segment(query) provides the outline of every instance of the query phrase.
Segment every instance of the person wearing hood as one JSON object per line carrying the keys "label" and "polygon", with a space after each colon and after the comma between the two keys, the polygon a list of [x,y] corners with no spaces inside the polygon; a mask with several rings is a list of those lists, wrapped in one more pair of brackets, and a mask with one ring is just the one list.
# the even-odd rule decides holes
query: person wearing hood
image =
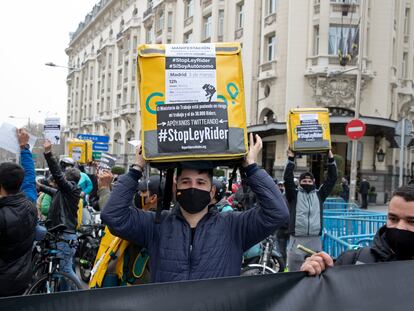
{"label": "person wearing hood", "polygon": [[[402,186],[395,191],[389,203],[387,223],[376,232],[372,246],[368,246],[360,249],[347,251],[341,254],[335,262],[335,266],[345,265],[364,264],[405,260],[414,260],[414,187],[406,186]],[[301,268],[302,271],[306,271],[310,275],[319,275],[328,267],[334,266],[333,260],[326,252],[320,252],[306,259]]]}
{"label": "person wearing hood", "polygon": [[333,154],[330,150],[328,154],[327,173],[327,178],[318,190],[315,185],[315,180],[312,172],[306,172],[300,175],[299,180],[299,185],[297,188],[294,182],[295,154],[290,150],[287,151],[288,159],[284,173],[284,178],[285,194],[290,210],[290,218],[289,229],[290,239],[288,247],[287,260],[289,271],[298,271],[305,259],[306,254],[296,248],[300,244],[314,250],[321,250],[322,248],[320,237],[322,233],[323,205],[324,202],[334,188],[337,178],[337,169]]}

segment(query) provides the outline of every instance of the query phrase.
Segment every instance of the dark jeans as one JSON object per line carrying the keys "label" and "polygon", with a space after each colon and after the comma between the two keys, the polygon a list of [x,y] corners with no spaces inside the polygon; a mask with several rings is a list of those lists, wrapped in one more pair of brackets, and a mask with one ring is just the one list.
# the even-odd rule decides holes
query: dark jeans
{"label": "dark jeans", "polygon": [[276,232],[277,244],[278,242],[280,252],[284,261],[285,265],[287,264],[287,248],[289,240],[290,234],[289,236],[289,232],[287,228],[282,228],[284,229],[280,229]]}
{"label": "dark jeans", "polygon": [[361,208],[363,209],[367,209],[368,203],[368,194],[361,194],[362,199],[362,203]]}

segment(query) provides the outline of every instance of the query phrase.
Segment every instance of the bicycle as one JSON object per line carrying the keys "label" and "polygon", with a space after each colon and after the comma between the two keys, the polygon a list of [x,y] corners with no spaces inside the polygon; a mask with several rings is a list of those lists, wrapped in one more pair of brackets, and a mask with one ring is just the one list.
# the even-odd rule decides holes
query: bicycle
{"label": "bicycle", "polygon": [[79,262],[79,270],[81,278],[84,282],[88,283],[90,279],[91,273],[98,250],[99,249],[100,241],[103,235],[105,226],[100,224],[93,224],[91,225],[85,225],[81,226],[80,230],[80,234],[78,238],[79,246],[78,250]]}
{"label": "bicycle", "polygon": [[272,274],[282,272],[284,271],[285,265],[281,255],[277,248],[276,238],[272,234],[260,243],[254,246],[249,250],[245,253],[243,258],[244,266],[241,273],[242,276]]}
{"label": "bicycle", "polygon": [[60,238],[63,231],[67,229],[66,225],[61,224],[48,230],[44,239],[41,244],[37,244],[35,248],[35,255],[32,260],[34,280],[32,285],[27,289],[25,295],[28,295],[40,293],[53,293],[68,290],[78,290],[82,288],[80,282],[72,276],[62,271],[59,271],[60,262],[61,258],[57,256],[58,250],[56,246],[58,242],[68,242],[70,245],[74,241],[67,241]]}

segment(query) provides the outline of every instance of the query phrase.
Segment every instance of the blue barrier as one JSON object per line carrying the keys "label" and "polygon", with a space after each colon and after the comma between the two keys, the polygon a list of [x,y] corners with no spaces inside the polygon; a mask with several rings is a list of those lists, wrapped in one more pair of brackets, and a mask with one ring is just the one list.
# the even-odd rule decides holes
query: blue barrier
{"label": "blue barrier", "polygon": [[322,238],[324,251],[328,253],[334,258],[344,251],[370,245],[377,231],[386,223],[387,215],[383,213],[358,209],[357,205],[352,203],[348,203],[332,200],[330,200],[324,203],[323,224],[324,228]]}

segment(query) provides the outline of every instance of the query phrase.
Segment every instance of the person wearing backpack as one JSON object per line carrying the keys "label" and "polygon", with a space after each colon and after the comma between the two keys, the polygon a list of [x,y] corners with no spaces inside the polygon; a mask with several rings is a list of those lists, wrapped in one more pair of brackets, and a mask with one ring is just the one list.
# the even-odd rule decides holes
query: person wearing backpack
{"label": "person wearing backpack", "polygon": [[357,250],[352,250],[342,253],[338,258],[334,264],[333,260],[326,252],[320,252],[307,258],[300,270],[304,271],[311,275],[319,275],[328,267],[344,265],[365,264],[405,260],[410,260],[414,259],[414,187],[404,186],[397,189],[394,193],[388,207],[388,216],[387,223],[376,232],[372,246],[365,247]]}

